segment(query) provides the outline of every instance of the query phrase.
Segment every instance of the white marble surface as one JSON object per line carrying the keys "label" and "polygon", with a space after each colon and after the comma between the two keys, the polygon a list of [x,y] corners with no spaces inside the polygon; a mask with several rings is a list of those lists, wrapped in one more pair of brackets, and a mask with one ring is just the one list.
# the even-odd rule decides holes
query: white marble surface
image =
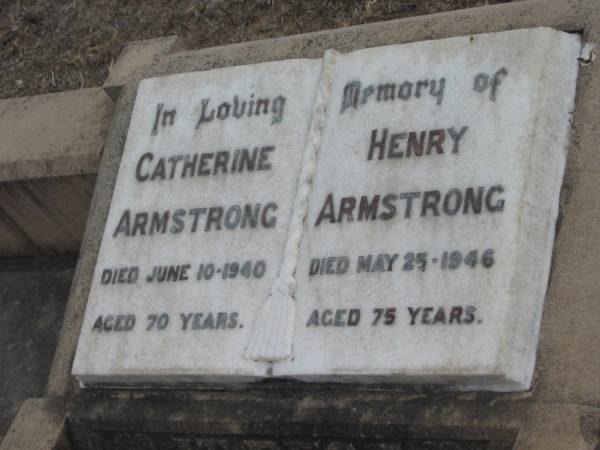
{"label": "white marble surface", "polygon": [[[181,383],[188,377],[202,376],[211,379],[265,376],[268,365],[243,358],[256,309],[268,295],[282,259],[290,214],[321,66],[320,60],[292,60],[283,62],[237,67],[144,80],[139,88],[122,161],[98,260],[73,370],[84,383],[150,381]],[[183,177],[180,161],[171,180],[171,165],[167,162],[164,180],[158,174],[154,180],[137,181],[136,168],[142,156],[150,151],[154,159],[141,161],[140,177],[152,176],[160,158],[183,154],[200,155],[228,150],[230,156],[227,175],[220,165],[214,175],[216,157],[205,157],[206,167],[201,169],[199,160],[195,171],[206,170],[212,174]],[[133,234],[134,214],[171,211],[167,233],[126,235],[125,230],[114,235],[126,209],[131,210],[131,230]],[[247,203],[254,209],[261,204],[258,226],[242,228],[242,222],[230,230],[225,225],[226,211],[238,204],[242,210]],[[233,103],[237,94],[240,113],[242,100],[247,100],[245,113],[240,119],[233,116],[233,105],[227,118],[203,123],[196,129],[202,110],[202,100],[209,98],[205,117],[223,102]],[[190,264],[189,281],[144,282],[154,266],[179,265]],[[100,284],[104,268],[139,266],[140,278],[135,284]],[[123,332],[93,330],[99,316],[136,314],[134,330]],[[256,147],[276,147],[258,154],[254,171],[231,173],[235,149],[247,148],[251,151]],[[226,263],[238,263],[241,268],[246,261],[252,262],[252,273],[260,260],[265,262],[266,270],[262,278],[248,277],[222,278]],[[164,103],[163,111],[176,108],[174,124],[162,127],[162,114],[156,135],[152,135],[158,103]],[[270,99],[266,114],[248,116],[250,100]],[[169,314],[169,324],[161,331],[155,326],[147,332],[150,314]],[[213,221],[206,232],[209,207],[224,207],[221,231]],[[213,279],[197,281],[199,264],[215,264]],[[184,229],[178,233],[171,232],[171,227],[178,227],[172,216],[179,209],[185,210]],[[200,312],[197,329],[192,329],[194,316],[188,321],[188,330],[183,330],[184,318]],[[189,209],[208,208],[204,214],[199,213],[196,231],[192,230],[195,216]],[[225,330],[217,324],[219,313],[227,313]],[[227,222],[233,226],[237,219],[234,207]],[[276,102],[273,110],[273,99],[281,96],[286,98],[284,106]],[[269,164],[270,170],[258,170],[261,153],[264,157],[263,169]],[[262,218],[266,207],[266,225],[275,218],[275,226],[264,226]],[[238,313],[235,326],[231,329],[232,313]],[[212,313],[215,329],[211,328],[208,313]],[[277,209],[267,208],[268,203],[276,203]]]}
{"label": "white marble surface", "polygon": [[[576,37],[548,29],[534,29],[395,46],[355,52],[338,59],[303,240],[297,274],[298,282],[294,358],[276,366],[275,374],[294,376],[309,380],[332,379],[351,381],[396,381],[450,384],[464,389],[527,390],[531,381],[541,314],[548,278],[573,99],[580,43]],[[407,138],[398,137],[392,159],[387,145],[383,159],[368,159],[371,131],[378,130],[378,140],[387,127],[390,141],[392,133],[424,132],[428,143],[433,130],[444,130],[443,154],[435,145],[421,156],[407,156]],[[411,97],[377,102],[377,90],[362,104],[363,90],[356,107],[342,108],[345,85],[359,80],[363,89],[372,84],[398,83],[398,91],[405,80],[414,83]],[[346,274],[309,275],[312,258],[348,257],[349,267]],[[377,193],[381,198],[376,220],[357,220],[361,196],[365,196],[370,203]],[[481,213],[463,212],[467,188],[485,189]],[[444,94],[415,96],[418,80],[438,81],[445,78]],[[413,202],[410,218],[405,217],[408,199],[387,197],[397,214],[385,220],[391,209],[384,206],[384,195],[420,192]],[[444,252],[457,251],[472,256],[455,269],[443,268]],[[342,197],[355,198],[354,222],[339,216]],[[432,207],[422,211],[426,191],[439,191],[438,216]],[[371,272],[357,273],[358,258],[372,255]],[[488,89],[473,90],[476,74],[489,74]],[[354,326],[347,326],[349,309],[360,310],[360,322]],[[416,262],[405,267],[406,262],[420,253],[425,262],[423,271]],[[391,267],[384,256],[378,268],[377,255],[398,255]],[[455,148],[450,129],[456,134],[468,126]],[[327,195],[333,194],[334,215],[332,224]],[[340,327],[326,326],[338,311]],[[489,80],[496,78],[496,88],[493,102]],[[464,200],[456,204],[459,194],[450,190],[458,189]],[[384,312],[375,326],[378,308]],[[317,311],[318,325],[309,318]],[[448,204],[444,213],[444,199],[449,191]],[[316,225],[322,210],[325,217]],[[407,97],[408,84],[401,93]],[[490,207],[485,205],[490,192]]]}
{"label": "white marble surface", "polygon": [[[360,50],[343,56],[332,51],[322,60],[294,60],[144,80],[139,90],[94,279],[73,370],[83,384],[168,384],[245,381],[272,376],[317,381],[437,383],[460,389],[523,390],[530,385],[549,269],[573,103],[580,45],[578,37],[548,29],[530,29]],[[164,179],[138,181],[135,175],[150,176],[158,157],[230,150],[229,173],[235,148],[276,146],[264,154],[270,169],[182,178],[178,165],[171,180],[168,160]],[[275,227],[240,228],[206,229],[209,208],[260,203],[262,208],[270,202],[277,203]],[[184,231],[142,236],[133,235],[135,213],[185,210]],[[251,94],[271,100],[266,114],[232,118],[233,106],[221,108],[221,117],[198,124],[203,99],[210,98],[207,111],[225,101],[250,99]],[[266,261],[266,275],[222,279],[222,272],[209,280],[195,280],[199,265],[211,263],[223,271],[225,263]],[[150,283],[143,280],[153,266],[191,264],[189,281]],[[131,284],[101,284],[103,269],[134,266],[140,267],[140,280]],[[137,316],[131,331],[99,331],[108,315]],[[157,104],[163,102],[163,111],[176,107],[174,125],[160,119],[152,136]],[[147,330],[149,314],[169,314],[168,326]],[[386,148],[368,153],[372,136],[379,141],[386,132]],[[191,208],[207,208],[193,233]],[[190,330],[194,319],[189,313],[203,313],[196,330]],[[122,214],[131,209],[131,222],[128,227]],[[279,94],[285,96],[285,105],[272,102]],[[227,314],[225,322],[217,323],[218,312]],[[215,156],[206,165],[214,172]],[[230,225],[235,222],[235,210],[230,210]],[[407,197],[413,197],[409,218]],[[179,227],[172,217],[168,227]],[[212,311],[214,323],[205,322]],[[377,212],[367,208],[378,202]]]}

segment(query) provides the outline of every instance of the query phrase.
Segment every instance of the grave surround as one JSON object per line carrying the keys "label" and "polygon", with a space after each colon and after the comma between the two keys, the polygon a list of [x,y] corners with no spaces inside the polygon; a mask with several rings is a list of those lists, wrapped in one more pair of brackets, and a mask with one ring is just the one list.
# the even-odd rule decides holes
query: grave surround
{"label": "grave surround", "polygon": [[[404,447],[423,439],[425,448],[468,447],[478,441],[489,441],[488,449],[595,448],[599,426],[597,377],[600,346],[594,345],[596,337],[598,305],[595,294],[600,284],[595,263],[600,241],[597,228],[591,225],[598,219],[597,146],[598,97],[600,78],[587,44],[582,53],[577,85],[577,93],[552,266],[539,343],[534,382],[527,393],[444,393],[428,387],[413,389],[400,386],[371,386],[289,383],[274,380],[240,389],[224,389],[212,385],[200,390],[183,386],[169,390],[134,390],[92,389],[80,390],[71,369],[102,236],[139,80],[162,75],[292,58],[320,58],[327,47],[347,52],[362,48],[533,27],[546,26],[581,36],[586,43],[599,42],[600,9],[594,0],[530,0],[444,13],[192,51],[173,50],[165,55],[161,47],[154,58],[119,76],[122,65],[114,64],[120,86],[109,86],[118,98],[104,150],[86,232],[45,398],[26,400],[1,445],[2,449],[23,448],[104,448],[118,443],[160,441],[169,435],[174,442],[198,446],[211,436],[217,440],[228,434],[262,436],[268,441],[291,431],[302,441],[321,440],[339,430],[345,438],[356,437],[358,445],[370,446],[363,439],[401,440]],[[123,53],[127,61],[136,61],[137,54]],[[373,448],[388,448],[386,443]]]}

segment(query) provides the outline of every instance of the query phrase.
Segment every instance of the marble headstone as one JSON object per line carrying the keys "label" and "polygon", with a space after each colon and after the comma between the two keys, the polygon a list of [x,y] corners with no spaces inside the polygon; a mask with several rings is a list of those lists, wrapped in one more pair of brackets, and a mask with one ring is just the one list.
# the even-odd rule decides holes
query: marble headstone
{"label": "marble headstone", "polygon": [[73,372],[84,385],[169,385],[242,382],[271,377],[316,381],[422,384],[440,384],[459,389],[522,390],[530,387],[553,245],[581,44],[578,36],[539,28],[365,49],[346,54],[329,51],[319,60],[292,60],[149,79],[140,84],[87,307]]}

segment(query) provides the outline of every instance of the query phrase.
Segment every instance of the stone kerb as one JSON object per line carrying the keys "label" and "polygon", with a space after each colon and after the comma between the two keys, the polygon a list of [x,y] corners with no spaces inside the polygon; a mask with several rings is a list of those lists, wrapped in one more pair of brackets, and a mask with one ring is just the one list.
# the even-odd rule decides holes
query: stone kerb
{"label": "stone kerb", "polygon": [[0,222],[0,228],[3,238],[0,244],[0,257],[27,256],[41,254],[78,253],[105,138],[112,112],[112,102],[99,87],[55,94],[0,100],[0,201],[3,213]]}

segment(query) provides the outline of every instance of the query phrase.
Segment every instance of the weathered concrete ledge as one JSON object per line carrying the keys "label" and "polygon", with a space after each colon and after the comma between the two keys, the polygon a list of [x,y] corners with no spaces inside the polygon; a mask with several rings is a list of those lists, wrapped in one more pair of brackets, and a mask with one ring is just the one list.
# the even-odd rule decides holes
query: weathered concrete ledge
{"label": "weathered concrete ledge", "polygon": [[0,258],[47,254],[77,253],[79,249],[104,144],[104,139],[112,113],[112,102],[102,89],[96,88],[53,94],[4,100],[0,101],[0,237]]}
{"label": "weathered concrete ledge", "polygon": [[53,94],[0,100],[0,182],[89,174],[93,174],[97,172],[105,137],[112,111],[112,103],[100,87]]}

